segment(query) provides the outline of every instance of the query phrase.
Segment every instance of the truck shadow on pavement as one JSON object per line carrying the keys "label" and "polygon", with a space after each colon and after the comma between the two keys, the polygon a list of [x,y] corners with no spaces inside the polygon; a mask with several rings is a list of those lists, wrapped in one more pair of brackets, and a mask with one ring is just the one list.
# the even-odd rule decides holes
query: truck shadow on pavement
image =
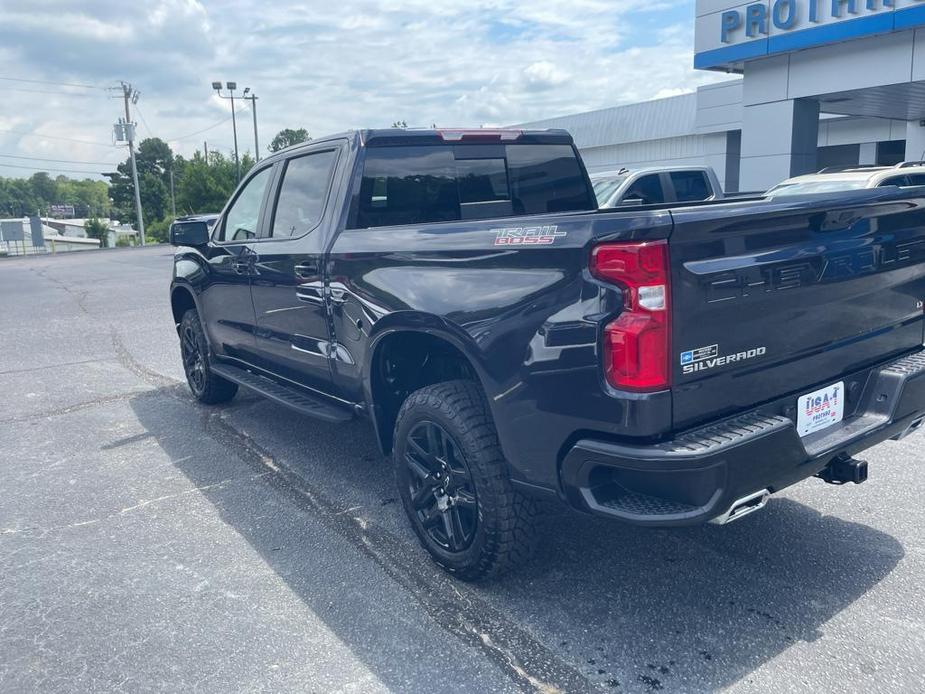
{"label": "truck shadow on pavement", "polygon": [[[176,387],[141,393],[130,402],[140,422],[180,470],[216,508],[223,521],[235,529],[318,617],[389,687],[407,692],[416,688],[399,666],[410,647],[385,629],[364,581],[348,572],[320,570],[313,553],[300,546],[300,524],[320,519],[344,542],[344,553],[355,551],[379,565],[384,576],[410,591],[418,608],[466,644],[480,649],[527,691],[545,683],[564,691],[710,691],[734,684],[796,643],[819,640],[827,622],[884,579],[904,556],[902,545],[892,537],[870,527],[825,515],[786,497],[773,499],[766,510],[731,525],[668,530],[643,530],[562,510],[540,522],[541,541],[536,557],[520,570],[490,584],[471,586],[456,582],[432,566],[412,534],[397,500],[390,465],[378,452],[371,429],[364,421],[334,426],[306,419],[268,402],[244,396],[223,409],[199,407]],[[274,499],[272,512],[212,482],[221,475],[250,480],[255,492]],[[352,601],[365,602],[366,610],[344,609]],[[415,681],[423,689],[430,689],[426,679]]]}

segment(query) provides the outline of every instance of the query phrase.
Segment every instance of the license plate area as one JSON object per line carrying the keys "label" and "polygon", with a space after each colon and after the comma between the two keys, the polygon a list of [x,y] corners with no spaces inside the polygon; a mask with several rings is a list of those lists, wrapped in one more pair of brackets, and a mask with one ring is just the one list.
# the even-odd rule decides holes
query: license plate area
{"label": "license plate area", "polygon": [[839,382],[799,397],[797,405],[797,428],[800,436],[805,437],[817,432],[828,428],[842,421],[844,416],[845,394],[844,382]]}

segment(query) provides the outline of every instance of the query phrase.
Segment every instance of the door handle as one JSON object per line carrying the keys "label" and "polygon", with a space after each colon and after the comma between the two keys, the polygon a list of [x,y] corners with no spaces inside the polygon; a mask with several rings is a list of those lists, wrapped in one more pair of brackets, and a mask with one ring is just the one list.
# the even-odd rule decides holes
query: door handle
{"label": "door handle", "polygon": [[258,256],[255,252],[252,251],[248,252],[244,252],[232,261],[232,269],[238,274],[253,274],[254,268],[258,258]]}
{"label": "door handle", "polygon": [[346,292],[344,289],[336,288],[330,288],[330,300],[332,304],[340,305],[346,303],[347,299]]}
{"label": "door handle", "polygon": [[310,277],[314,277],[318,275],[318,265],[313,263],[301,263],[303,264],[296,265],[294,269],[296,276],[305,278]]}

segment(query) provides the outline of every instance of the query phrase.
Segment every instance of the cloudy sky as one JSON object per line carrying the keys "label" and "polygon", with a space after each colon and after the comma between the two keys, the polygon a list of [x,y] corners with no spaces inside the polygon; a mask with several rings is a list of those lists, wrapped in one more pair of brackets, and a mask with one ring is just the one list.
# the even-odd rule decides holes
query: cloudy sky
{"label": "cloudy sky", "polygon": [[[107,0],[1,0],[0,19],[0,176],[28,176],[38,167],[51,172],[104,172],[126,156],[124,148],[112,146],[111,125],[120,114],[121,104],[107,88],[127,80],[141,92],[135,117],[142,137],[157,135],[186,156],[204,145],[229,151],[233,145],[229,103],[212,95],[212,80],[233,80],[257,94],[261,149],[283,127],[306,127],[314,136],[355,127],[381,127],[403,119],[410,125],[472,126],[515,123],[681,93],[718,77],[692,70],[693,0],[525,0],[316,0],[290,3],[282,0],[149,0],[143,3]],[[250,111],[238,107],[240,148],[254,150]]]}

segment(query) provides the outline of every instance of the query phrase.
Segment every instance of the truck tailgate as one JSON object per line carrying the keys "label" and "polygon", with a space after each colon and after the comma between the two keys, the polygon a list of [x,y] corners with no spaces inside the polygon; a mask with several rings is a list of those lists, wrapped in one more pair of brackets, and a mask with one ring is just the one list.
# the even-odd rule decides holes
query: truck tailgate
{"label": "truck tailgate", "polygon": [[796,397],[837,381],[845,374],[922,346],[923,340],[923,299],[925,295],[925,191],[891,188],[769,201],[764,205],[738,203],[673,210],[674,227],[670,240],[672,284],[673,423],[678,430],[790,394]]}

